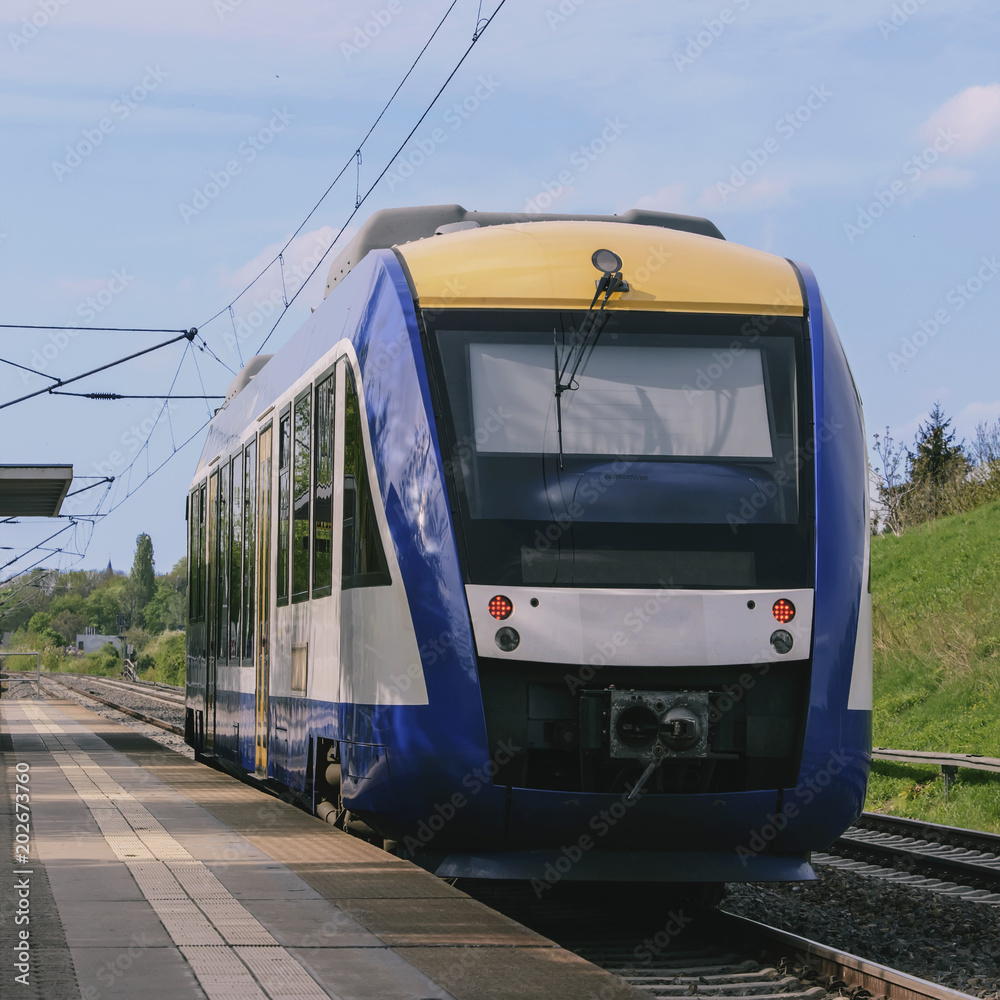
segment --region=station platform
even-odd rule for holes
[[[68,700],[0,700],[0,843],[5,844],[0,883],[0,978],[3,996],[92,1000],[326,1000],[508,1000],[512,998],[620,1000],[647,995],[415,866],[348,835],[290,805],[190,759]],[[27,859],[16,853],[24,844],[25,804],[31,816]]]

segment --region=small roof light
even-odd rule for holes
[[[491,616],[498,620],[505,620],[513,613],[513,605],[508,597],[501,595],[496,595],[489,602],[488,609]]]
[[[783,598],[775,602],[772,609],[772,613],[775,620],[782,624],[790,622],[795,616],[795,608],[792,602]]]
[[[609,274],[621,271],[623,264],[621,258],[615,253],[607,249],[598,249],[592,256],[592,262],[595,267],[606,274]]]

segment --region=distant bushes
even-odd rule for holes
[[[122,671],[122,659],[118,650],[112,643],[107,642],[98,650],[87,654],[68,663],[63,669],[98,676],[119,676]]]
[[[181,631],[164,632],[153,640],[140,652],[137,665],[142,679],[176,685],[184,685],[186,658],[185,633]]]

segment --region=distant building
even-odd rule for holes
[[[121,653],[121,640],[118,636],[96,635],[88,628],[86,634],[77,634],[76,641],[78,651],[85,653],[94,652],[100,650],[105,643],[110,643]]]

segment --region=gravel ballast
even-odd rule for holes
[[[1000,908],[989,906],[834,870],[818,869],[819,882],[730,884],[721,908],[947,987],[992,1000],[1000,1000]]]

